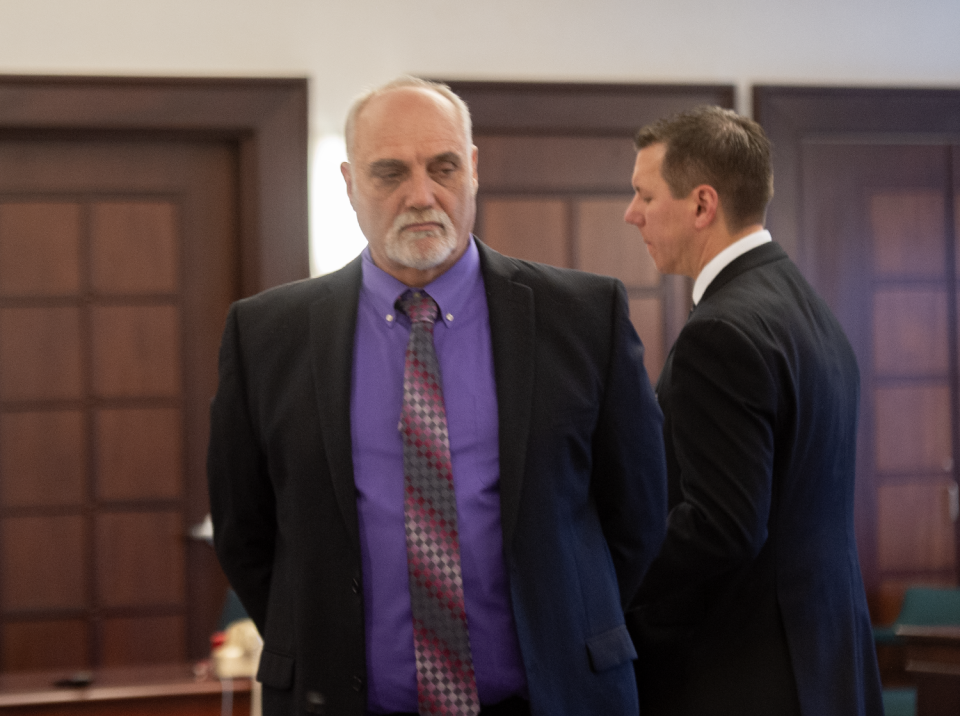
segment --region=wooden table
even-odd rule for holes
[[[251,681],[247,678],[219,680],[204,665],[177,664],[170,665],[101,669],[89,672],[92,678],[89,686],[75,687],[54,686],[56,681],[72,676],[75,672],[12,673],[0,675],[0,716],[140,716],[219,716],[224,713],[223,704],[232,700],[232,709],[225,712],[238,716],[249,716]]]
[[[917,688],[917,716],[955,716],[960,713],[960,626],[920,626],[902,625],[895,632],[906,641],[906,671],[915,677]]]

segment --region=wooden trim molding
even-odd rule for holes
[[[687,109],[696,104],[713,104],[733,108],[735,88],[731,85],[631,84],[511,82],[444,81],[470,106],[475,132],[485,134],[540,134],[633,136],[639,127],[667,115]]]
[[[769,208],[768,224],[786,250],[804,267],[805,261],[801,237],[800,197],[801,165],[800,149],[803,143],[812,139],[824,140],[843,137],[847,142],[855,134],[860,141],[887,143],[960,143],[960,89],[876,88],[854,87],[818,87],[759,85],[753,88],[753,116],[763,127],[774,146],[776,196]]]
[[[0,136],[25,133],[170,133],[175,135],[214,136],[239,144],[240,250],[239,292],[246,296],[277,284],[306,277],[309,273],[307,207],[307,80],[303,78],[169,78],[0,76]]]

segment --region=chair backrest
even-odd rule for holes
[[[960,625],[960,589],[953,588],[911,587],[906,590],[903,605],[899,615],[896,620],[896,625],[909,624],[925,626],[946,625]]]

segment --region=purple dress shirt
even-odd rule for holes
[[[362,254],[362,284],[359,300],[353,363],[351,406],[352,450],[360,532],[366,638],[368,709],[370,713],[417,712],[416,671],[408,581],[403,502],[403,447],[398,425],[402,399],[404,358],[409,335],[409,321],[393,304],[408,287],[374,265],[367,248]],[[440,367],[448,425],[460,532],[461,561],[470,643],[481,703],[492,704],[515,695],[526,696],[526,680],[513,618],[503,556],[500,511],[497,401],[487,303],[477,249],[472,238],[467,251],[455,265],[423,289],[438,303],[442,319],[434,325],[434,341]]]

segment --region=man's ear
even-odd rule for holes
[[[695,210],[695,227],[699,229],[707,228],[717,219],[719,210],[719,196],[716,190],[710,185],[704,184],[694,188]]]
[[[342,162],[340,166],[341,173],[344,179],[346,186],[346,190],[352,207],[354,206],[353,187],[352,166],[347,162]]]
[[[472,176],[474,195],[477,192],[479,183],[478,178],[478,149],[476,145],[473,144],[471,154]]]

